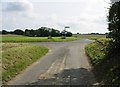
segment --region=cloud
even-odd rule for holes
[[[18,27],[22,29],[31,28],[35,29],[43,26],[56,28],[60,30],[64,29],[65,26],[70,26],[70,28],[68,30],[74,33],[78,32],[82,33],[89,32],[98,32],[103,33],[107,31],[107,19],[106,21],[107,15],[107,10],[108,4],[102,0],[79,0],[79,2],[48,2],[34,2],[34,0],[25,0],[19,1],[21,0],[14,2],[10,2],[13,3],[11,7],[7,4],[6,6],[4,4],[5,10],[4,8],[5,13],[3,21],[4,23],[4,28],[10,29],[14,29],[18,28]],[[31,19],[26,17],[32,16],[36,13],[37,11],[37,18],[32,20]],[[17,7],[13,9],[13,4],[15,4],[14,7]],[[9,2],[8,2],[6,3],[11,3]],[[11,14],[8,14],[9,12]],[[40,0],[42,1],[44,0]],[[18,4],[19,2],[19,6]],[[7,8],[5,7],[7,6]],[[6,13],[7,11],[8,13]],[[21,15],[23,16],[20,16]]]
[[[16,2],[4,2],[4,6],[5,5],[3,9],[3,11],[9,11],[7,12],[14,11],[28,11],[33,10],[33,6],[32,3],[31,3],[27,0],[19,0]]]
[[[92,17],[89,13],[89,15],[71,16],[60,16],[59,14],[59,16],[55,14],[51,15],[48,16],[50,17],[43,17],[43,19],[40,19],[43,21],[38,21],[38,24],[42,26],[57,28],[60,30],[63,30],[65,26],[70,26],[70,28],[66,30],[73,32],[74,33],[78,32],[82,33],[93,32],[98,32],[102,33],[107,32],[107,22],[104,16],[103,17],[101,16],[102,17],[92,15]]]
[[[3,6],[2,11],[5,12],[19,15],[31,17],[33,17],[37,14],[35,14],[33,4],[27,0],[17,0],[19,1],[11,2],[3,2]]]

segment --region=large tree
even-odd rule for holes
[[[15,34],[20,35],[24,35],[24,31],[20,30],[21,29],[16,29],[16,30],[12,32]]]
[[[115,2],[117,3],[112,4],[111,8],[110,6],[109,14],[108,18],[109,26],[108,28],[110,32],[109,35],[113,40],[112,40],[111,44],[112,46],[111,47],[116,49],[118,52],[120,49],[119,50],[120,46],[120,2]]]
[[[8,32],[6,30],[2,30],[2,34],[8,34]]]
[[[120,1],[118,2],[114,2],[116,3],[112,4],[109,10],[109,17],[108,15],[109,26],[108,28],[110,32],[109,35],[110,36],[112,40],[111,39],[109,47],[108,56],[109,60],[111,60],[111,62],[107,61],[107,63],[111,63],[111,65],[112,65],[110,69],[112,71],[108,71],[111,72],[107,75],[111,78],[112,78],[112,83],[116,84],[120,84]]]

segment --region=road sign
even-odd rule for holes
[[[69,26],[65,26],[65,28],[71,28]]]

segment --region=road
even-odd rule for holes
[[[35,44],[40,45],[50,48],[49,53],[48,53],[42,58],[36,62],[34,63],[25,70],[20,73],[22,74],[17,75],[15,78],[8,82],[8,85],[91,85],[96,84],[95,78],[92,72],[91,71],[91,67],[88,60],[87,55],[86,57],[84,48],[87,44],[91,42],[91,41],[87,39],[82,39],[84,40],[80,40],[69,42],[35,42],[31,44]]]

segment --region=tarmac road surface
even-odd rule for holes
[[[34,44],[41,45],[49,48],[50,49],[48,53],[42,58],[34,63],[25,70],[20,74],[15,77],[15,78],[8,82],[8,85],[92,85],[96,84],[96,81],[92,72],[91,71],[91,67],[88,60],[87,56],[85,55],[85,51],[84,49],[87,44],[91,42],[90,40],[86,39],[81,39],[83,40],[79,40],[70,42],[35,42],[31,44]]]

